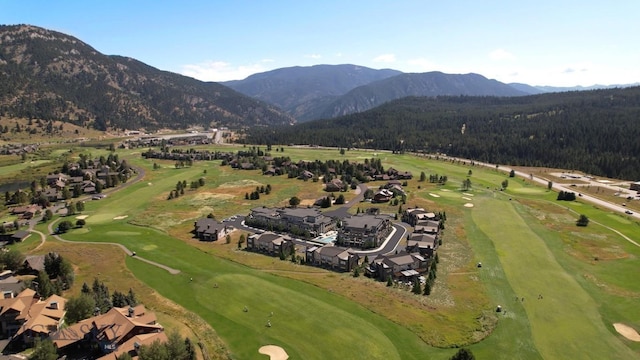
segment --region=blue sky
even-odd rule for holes
[[[448,73],[476,73],[504,82],[520,82],[532,85],[568,86],[602,84],[623,84],[640,82],[640,19],[640,0],[609,1],[571,0],[506,1],[354,0],[293,1],[287,0],[193,0],[189,1],[111,0],[107,1],[35,0],[0,0],[0,24],[31,24],[75,36],[104,54],[130,56],[155,67],[209,81],[223,81],[244,78],[251,74],[283,67],[350,63],[378,69],[391,68],[407,72],[441,71]]]

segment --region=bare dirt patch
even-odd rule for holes
[[[263,184],[257,181],[251,180],[237,180],[239,181],[229,182],[220,185],[219,188],[232,188],[241,187],[254,186],[252,187],[263,185]]]
[[[267,355],[269,356],[271,360],[285,360],[289,358],[289,357],[285,350],[281,347],[274,345],[266,345],[261,347],[258,351],[261,354]]]
[[[470,208],[474,207],[474,204],[470,203],[466,203],[465,202],[464,207]]]
[[[473,200],[472,199],[468,197],[462,197],[462,199],[469,201]]]
[[[629,326],[621,323],[614,323],[613,325],[616,331],[623,336],[629,340],[637,342],[640,342],[640,335],[636,330]]]
[[[89,217],[89,215],[80,215],[75,217],[77,218],[75,219],[82,220],[83,220]]]
[[[430,196],[435,198],[439,198],[441,196],[433,193],[429,193]]]
[[[122,216],[117,216],[112,219],[114,220],[120,220],[124,219],[128,217],[128,215],[120,215]]]

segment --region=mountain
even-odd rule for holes
[[[549,91],[545,91],[537,87],[526,84],[520,83],[509,83],[508,85],[516,89],[517,90],[531,95],[544,93]]]
[[[60,120],[104,130],[111,128],[135,129],[184,128],[194,125],[209,127],[227,126],[233,128],[289,124],[295,121],[288,115],[268,104],[256,100],[217,83],[200,81],[173,73],[159,70],[134,59],[120,56],[108,56],[100,53],[90,46],[75,38],[61,33],[27,25],[0,26],[0,116]]]
[[[525,84],[519,83],[509,83],[509,85],[520,91],[524,92],[528,94],[538,94],[552,92],[584,91],[603,89],[608,89],[623,88],[640,86],[640,83],[625,84],[609,85],[601,85],[581,86],[565,87],[543,86],[533,86]]]
[[[316,118],[323,112],[325,107],[339,97],[359,86],[400,74],[400,71],[388,69],[377,70],[356,65],[344,64],[342,65],[318,65],[306,67],[287,67],[252,75],[243,80],[228,81],[221,83],[237,91],[254,98],[278,106],[300,121],[305,121]]]
[[[640,179],[640,91],[640,87],[564,92],[514,97],[464,96],[408,97],[386,103],[373,109],[336,118],[316,120],[278,129],[251,129],[247,135],[247,142],[258,144],[315,144],[346,149],[362,148],[431,153],[439,153],[498,164],[575,169],[596,175],[624,179]]]
[[[447,74],[440,72],[429,72],[425,73],[406,73],[371,83],[357,88],[342,96],[327,107],[322,114],[323,119],[360,112],[373,108],[389,101],[410,96],[428,96],[433,97],[447,95],[490,96],[522,96],[528,94],[498,81],[488,79],[481,75],[475,74]]]
[[[243,80],[229,81],[224,84],[244,94],[280,107],[300,122],[324,118],[329,118],[367,110],[386,102],[408,96],[472,95],[495,96],[522,96],[530,93],[476,74],[446,74],[439,72],[417,73],[404,73],[391,69],[376,70],[360,66],[347,64],[345,65],[319,65],[308,67],[295,67],[283,68],[253,75]]]

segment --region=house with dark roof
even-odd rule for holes
[[[342,220],[342,227],[338,230],[338,234],[336,243],[344,246],[362,248],[369,248],[376,247],[382,244],[392,230],[391,217],[384,215],[374,215],[361,213],[353,216],[348,217]]]
[[[424,208],[409,208],[404,211],[402,215],[402,221],[409,223],[412,227],[419,223],[418,222],[427,220],[438,221],[440,220],[438,216],[435,213],[426,211]]]
[[[343,182],[339,179],[332,179],[331,181],[325,184],[325,191],[330,192],[337,192],[342,191],[345,187]]]
[[[367,275],[378,279],[384,281],[390,277],[396,280],[412,280],[429,269],[430,260],[416,253],[408,253],[403,251],[397,254],[385,255],[379,255],[368,264],[365,270]]]
[[[194,228],[193,232],[200,240],[205,241],[216,241],[224,238],[228,235],[235,230],[235,228],[224,223],[220,223],[214,219],[210,218],[201,218],[194,223]]]
[[[351,250],[346,248],[328,245],[320,247],[311,247],[306,250],[306,263],[308,264],[340,271],[349,272],[358,264],[358,255]]]
[[[312,236],[316,236],[321,233],[325,233],[336,229],[336,221],[322,214],[318,208],[273,208],[261,207],[252,209],[247,221],[249,225],[265,229],[276,229],[279,231],[289,232],[294,228],[299,231],[307,231]]]
[[[273,256],[287,255],[290,254],[294,246],[292,239],[272,232],[266,232],[258,234],[254,234],[248,237],[246,247],[248,250],[266,253]]]

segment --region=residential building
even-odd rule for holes
[[[353,253],[351,249],[328,245],[320,247],[311,247],[306,250],[306,263],[317,266],[328,268],[335,270],[348,272],[352,270],[358,263],[359,258],[357,254]]]
[[[58,330],[62,324],[65,313],[65,309],[66,299],[55,294],[43,300],[33,289],[25,289],[13,298],[10,294],[0,300],[0,333],[3,337],[12,339],[10,341],[20,341],[30,345],[36,337],[46,337],[51,333]]]
[[[306,231],[312,236],[316,236],[321,233],[325,233],[335,229],[336,223],[334,220],[324,215],[316,208],[273,208],[262,207],[252,209],[247,222],[253,226],[265,229],[289,232],[293,232],[297,234]]]
[[[378,279],[384,281],[390,277],[395,280],[412,280],[429,269],[430,260],[418,254],[412,253],[407,253],[403,251],[397,254],[389,255],[378,255],[365,269],[367,275]]]
[[[344,246],[362,248],[369,248],[376,247],[382,244],[392,230],[391,217],[384,215],[372,215],[363,213],[348,217],[342,220],[342,226],[338,231],[337,244]]]
[[[249,250],[261,252],[274,256],[287,255],[292,251],[294,244],[290,238],[271,232],[263,232],[265,233],[256,234],[249,236],[247,240],[247,244],[246,248]]]
[[[217,222],[214,218],[201,218],[194,223],[194,229],[193,231],[198,238],[203,241],[216,241],[224,238],[236,229],[229,225],[222,223]]]

